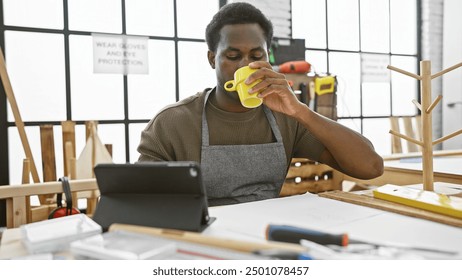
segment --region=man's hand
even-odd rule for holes
[[[285,114],[291,116],[296,116],[299,111],[307,108],[296,97],[284,75],[285,74],[278,73],[272,70],[272,66],[266,61],[257,61],[249,64],[249,68],[257,68],[259,70],[250,75],[244,83],[249,84],[260,78],[262,81],[254,86],[249,92],[252,93],[260,90],[259,97],[263,99],[264,104],[271,109]]]

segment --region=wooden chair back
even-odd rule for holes
[[[333,190],[342,190],[342,180],[340,174],[330,167],[305,158],[293,158],[279,196],[287,196],[299,194],[303,194],[307,192],[316,193]]]

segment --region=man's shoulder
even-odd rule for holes
[[[177,102],[167,106],[160,110],[149,122],[144,130],[146,132],[150,131],[154,131],[158,129],[163,129],[167,131],[173,130],[174,127],[184,127],[188,125],[192,127],[195,122],[199,123],[202,115],[202,111],[204,98],[204,92],[200,92],[195,94]]]
[[[200,118],[202,110],[204,99],[204,92],[200,92],[165,107],[159,111],[155,118],[163,118],[161,119],[170,118],[188,118],[198,115]]]

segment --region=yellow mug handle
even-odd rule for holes
[[[232,80],[229,80],[231,81],[227,81],[224,85],[225,90],[228,91],[235,91],[236,89],[236,84],[233,83],[236,81]]]

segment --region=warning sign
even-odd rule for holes
[[[362,83],[390,83],[390,70],[386,69],[389,63],[389,55],[373,54],[361,54],[361,65]]]
[[[94,73],[107,73],[130,74],[149,74],[148,55],[148,38],[146,37],[120,35],[92,34],[93,40],[93,59]]]

